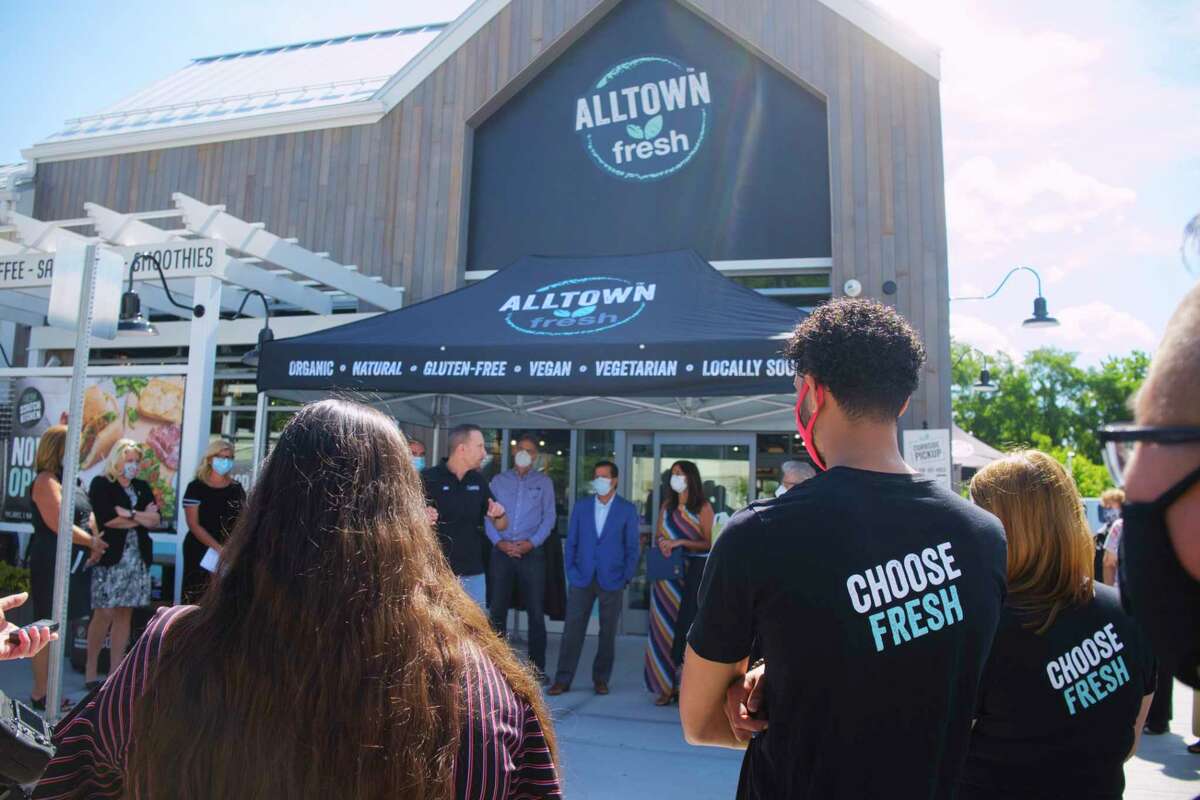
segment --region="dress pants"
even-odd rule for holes
[[[615,640],[617,624],[622,606],[623,589],[603,590],[594,578],[587,587],[569,586],[564,630],[555,678],[555,682],[569,687],[573,681],[580,657],[584,638],[594,603],[599,600],[599,621],[600,625],[598,649],[592,668],[592,683],[602,682],[606,684],[610,681],[615,657]]]
[[[545,553],[541,547],[537,547],[519,558],[512,558],[495,547],[491,554],[489,578],[490,601],[489,606],[491,621],[494,629],[502,636],[506,636],[508,614],[512,604],[514,586],[518,587],[528,616],[529,632],[529,658],[539,671],[545,672],[546,632],[544,608],[545,586]]]
[[[1173,691],[1174,677],[1170,669],[1164,669],[1160,663],[1158,672],[1156,689],[1146,721],[1146,725],[1155,729],[1168,728],[1173,715]]]

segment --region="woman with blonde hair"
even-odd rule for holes
[[[104,473],[95,477],[89,487],[88,496],[108,547],[93,569],[91,597],[93,610],[87,636],[87,657],[85,671],[85,685],[90,689],[98,685],[98,657],[106,636],[110,642],[110,664],[114,667],[123,658],[130,636],[133,608],[150,604],[151,582],[148,568],[152,560],[152,543],[148,529],[159,526],[161,519],[150,484],[136,477],[140,471],[143,452],[138,442],[126,438],[116,442],[109,453]]]
[[[40,438],[35,457],[36,475],[31,490],[33,534],[29,541],[27,550],[34,619],[50,619],[53,614],[53,587],[57,553],[57,531],[63,494],[62,479],[67,430],[67,425],[56,425],[47,429]],[[80,562],[86,557],[88,564],[96,563],[108,547],[97,532],[94,515],[86,494],[79,487],[75,487],[72,539],[74,545],[71,560],[72,577],[67,620],[85,617],[88,612],[89,574]],[[50,652],[42,651],[31,659],[34,679],[31,697],[33,708],[44,711]]]
[[[184,602],[196,602],[208,585],[211,572],[200,565],[210,548],[219,556],[244,504],[245,492],[240,483],[229,477],[234,465],[235,451],[232,443],[224,439],[215,439],[210,443],[201,460],[194,479],[186,487],[183,503],[188,529],[183,545],[184,568],[182,593]]]
[[[550,718],[537,680],[505,643],[453,574],[426,515],[424,490],[403,436],[390,418],[368,407],[335,399],[306,406],[288,423],[266,462],[225,550],[222,568],[201,606],[177,606],[160,611],[130,655],[94,699],[55,729],[58,749],[36,791],[36,797],[244,798],[395,800],[532,800],[561,797]]]
[[[1122,611],[1117,591],[1094,580],[1094,546],[1073,479],[1057,461],[1035,449],[1008,454],[977,473],[969,486],[973,501],[1003,522],[1008,542],[1008,596],[980,686],[961,798],[1121,798],[1124,788],[1123,762],[1133,755],[1154,693],[1155,662],[1135,622]]]

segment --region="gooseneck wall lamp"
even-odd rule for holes
[[[1042,284],[1040,276],[1033,268],[1023,266],[1014,268],[1007,273],[997,287],[989,295],[951,298],[951,301],[986,300],[993,298],[1002,290],[1010,278],[1018,272],[1023,271],[1029,272],[1035,277],[1037,284],[1037,295],[1034,300],[1032,316],[1023,321],[1022,327],[1033,329],[1056,327],[1060,325],[1059,321],[1048,314],[1047,302],[1042,293]]]
[[[129,282],[126,290],[122,295],[118,328],[119,332],[130,335],[156,336],[157,332],[155,326],[144,317],[141,311],[141,301],[133,286],[134,274],[140,261],[144,260],[151,264],[157,272],[168,301],[175,307],[189,311],[197,318],[203,317],[206,311],[204,306],[199,304],[191,306],[178,302],[172,294],[166,280],[161,264],[154,255],[146,253],[138,253],[129,266]]]
[[[992,382],[992,377],[987,365],[987,355],[981,351],[973,347],[968,347],[953,363],[951,371],[961,363],[966,356],[973,353],[979,355],[982,361],[982,367],[980,371],[978,379],[971,387],[971,391],[977,394],[989,395],[999,390],[998,384]]]
[[[264,345],[275,338],[270,326],[270,309],[266,297],[259,290],[249,289],[243,299],[234,317],[240,316],[251,295],[257,296],[263,304],[265,315],[264,327],[259,331],[257,345],[245,354],[242,359],[243,365],[257,368]]]

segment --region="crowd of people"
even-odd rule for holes
[[[526,798],[563,796],[556,741],[545,697],[571,691],[591,610],[599,604],[599,644],[591,675],[595,694],[609,693],[622,596],[645,554],[651,587],[644,681],[659,706],[678,702],[684,736],[693,744],[745,748],[738,798],[1120,798],[1124,789],[1123,763],[1134,753],[1154,702],[1176,678],[1200,687],[1200,361],[1200,292],[1197,288],[1175,314],[1136,404],[1136,425],[1109,425],[1101,434],[1114,480],[1126,493],[1102,498],[1110,513],[1100,542],[1090,532],[1073,479],[1055,460],[1037,450],[1011,452],[973,476],[967,500],[916,474],[898,452],[898,425],[924,367],[924,345],[900,314],[871,300],[832,300],[798,325],[784,351],[796,368],[796,423],[811,462],[786,463],[779,492],[734,514],[714,540],[714,511],[694,462],[673,463],[648,548],[639,539],[639,514],[619,493],[620,469],[610,460],[594,464],[590,497],[573,505],[565,541],[566,619],[556,670],[547,674],[543,595],[547,540],[555,525],[554,491],[533,436],[516,439],[511,468],[487,480],[480,470],[488,455],[481,429],[466,424],[450,430],[446,460],[429,466],[423,443],[406,439],[389,417],[352,401],[328,400],[306,406],[287,424],[248,497],[231,477],[233,445],[214,441],[186,492],[185,604],[158,611],[127,657],[131,609],[149,603],[149,535],[160,516],[149,487],[137,478],[141,450],[132,442],[117,443],[102,475],[76,494],[72,539],[90,579],[87,678],[94,690],[56,728],[57,753],[36,790],[37,797],[293,797]],[[58,425],[42,436],[34,491],[33,603],[48,618],[66,428]],[[0,658],[34,657],[34,702],[44,701],[48,629],[6,626]],[[528,659],[519,658],[505,640],[514,592],[529,614]],[[113,670],[100,684],[96,657],[107,635]],[[26,601],[17,596],[0,600],[0,613]],[[209,554],[221,565],[215,573],[200,565]]]

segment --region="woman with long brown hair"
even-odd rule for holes
[[[656,694],[655,704],[661,706],[677,701],[679,670],[681,666],[687,629],[695,615],[697,593],[706,555],[711,548],[714,511],[703,492],[703,485],[698,467],[693,461],[679,460],[672,465],[660,509],[655,545],[665,558],[678,548],[684,550],[684,573],[681,579],[654,581],[651,590],[648,640],[645,655],[644,678],[647,689]]]
[[[137,646],[95,698],[56,731],[59,751],[38,788],[40,797],[303,798],[464,798],[561,797],[549,718],[534,676],[492,632],[487,619],[452,574],[426,517],[423,491],[403,437],[389,418],[365,406],[330,399],[304,408],[284,429],[224,550],[221,571],[198,607],[180,606],[160,612]]]
[[[1057,461],[1037,450],[1010,453],[976,473],[969,487],[973,501],[1003,522],[1008,544],[1008,596],[980,687],[961,796],[970,800],[1008,798],[1121,798],[1124,787],[1123,762],[1133,754],[1154,693],[1154,661],[1134,621],[1122,611],[1117,591],[1094,580],[1094,544],[1073,479]]]

